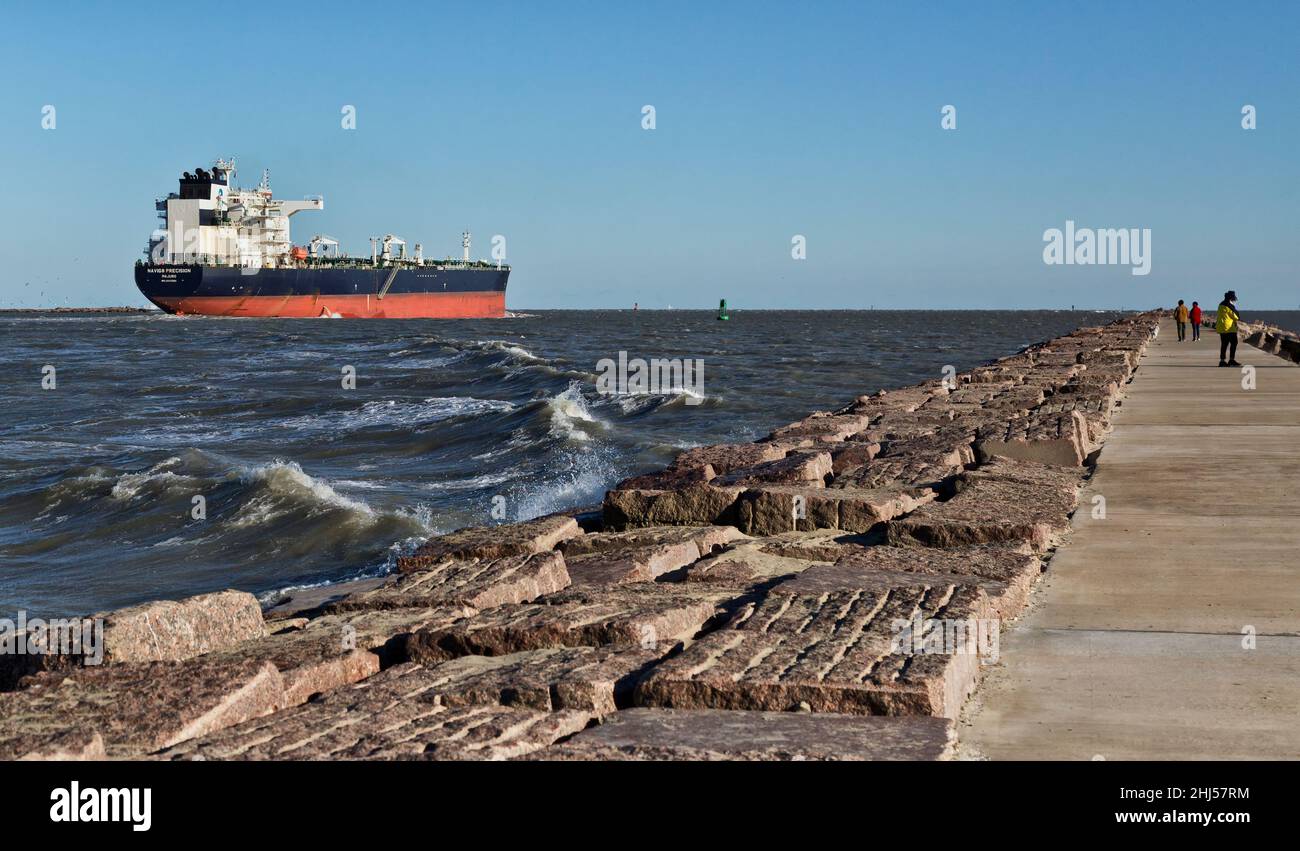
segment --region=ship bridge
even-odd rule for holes
[[[200,168],[182,174],[177,192],[158,202],[157,207],[166,229],[151,241],[150,256],[157,262],[191,263],[252,268],[278,268],[292,265],[289,217],[303,211],[324,209],[323,197],[315,196],[300,200],[275,199],[270,188],[269,171],[264,171],[261,182],[253,190],[231,186],[236,173],[234,160],[218,159],[211,170]]]

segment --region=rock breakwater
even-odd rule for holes
[[[625,480],[607,493],[596,524],[560,515],[436,536],[399,563],[393,575],[304,611],[250,612],[248,594],[228,592],[99,615],[109,653],[95,666],[71,652],[0,659],[0,758],[271,759],[944,759],[953,753],[955,719],[996,645],[997,631],[1024,608],[1053,550],[1067,538],[1079,487],[1104,441],[1123,390],[1155,333],[1160,314],[1147,313],[1065,335],[956,376],[859,397],[840,409],[812,414],[753,443],[702,447],[683,452],[666,470]]]

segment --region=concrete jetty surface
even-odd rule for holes
[[[689,448],[666,469],[619,482],[599,510],[465,529],[429,539],[387,576],[309,594],[267,613],[243,590],[151,603],[61,622],[0,624],[0,759],[939,760],[956,756],[1055,758],[1296,756],[1297,643],[1295,443],[1298,341],[1273,332],[1247,337],[1238,355],[1253,371],[1216,368],[1216,340],[1179,344],[1154,312],[1059,337],[962,373],[860,397],[782,427],[757,442]]]
[[[1001,664],[988,672],[960,730],[962,755],[998,759],[1300,759],[1300,487],[1300,366],[1242,343],[1236,358],[1255,369],[1253,390],[1243,369],[1217,367],[1219,336],[1208,330],[1199,341],[1178,342],[1172,321],[1165,320],[1134,375],[1073,519],[1072,539],[1056,553],[1031,610],[1001,638]],[[1105,517],[1094,516],[1097,497],[1104,498]]]

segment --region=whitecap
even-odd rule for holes
[[[591,412],[581,392],[581,382],[571,380],[568,389],[546,401],[550,422],[550,432],[553,437],[581,442],[589,441],[591,436],[585,427],[607,428],[608,424],[594,416]]]

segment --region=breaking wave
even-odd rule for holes
[[[608,427],[608,423],[596,417],[591,411],[582,393],[582,384],[575,380],[570,383],[567,389],[547,400],[546,406],[550,420],[550,434],[558,439],[581,442],[587,442],[599,431]]]
[[[486,413],[510,412],[515,406],[508,401],[462,397],[430,397],[418,402],[393,400],[377,400],[364,403],[360,408],[337,413],[321,414],[292,418],[281,421],[280,426],[287,429],[351,430],[385,426],[412,427],[462,417],[470,417]]]

